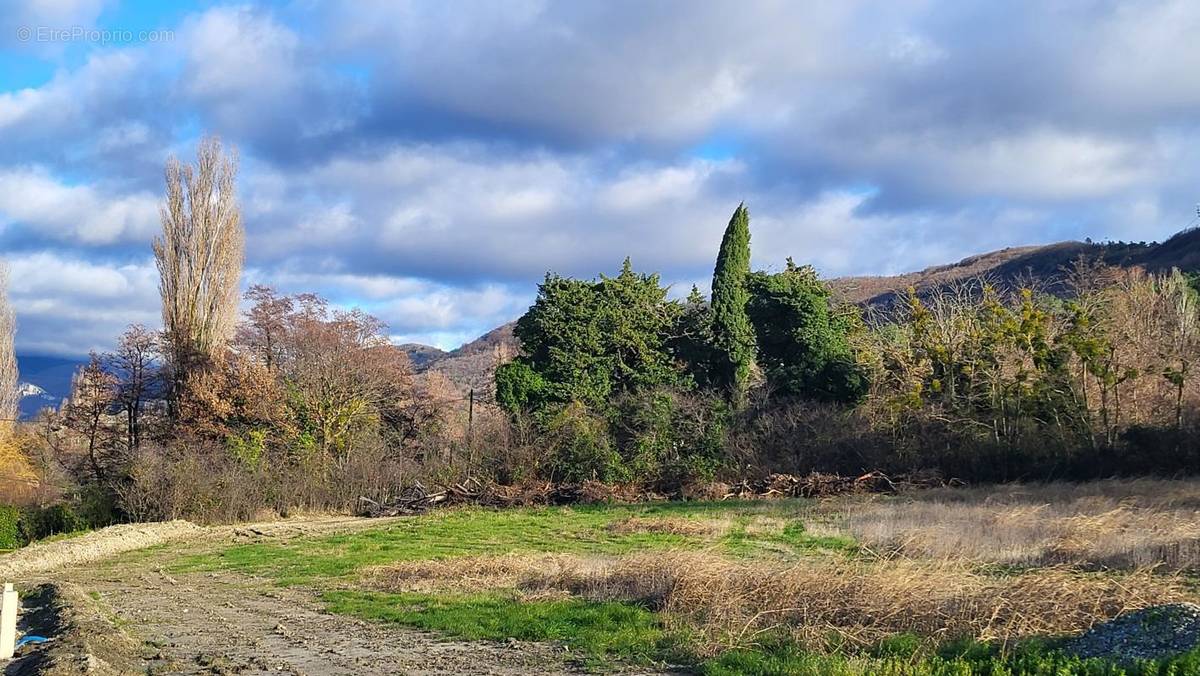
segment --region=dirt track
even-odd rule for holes
[[[52,543],[63,547],[46,549],[44,557],[20,557],[21,567],[0,559],[0,570],[31,571],[20,578],[27,590],[38,582],[51,581],[67,607],[56,631],[60,633],[46,653],[14,662],[5,673],[308,674],[547,674],[580,673],[580,669],[562,648],[545,644],[448,641],[418,630],[364,622],[323,612],[313,590],[282,589],[265,580],[226,573],[198,573],[175,576],[163,572],[166,565],[182,553],[200,552],[232,542],[302,536],[379,524],[359,519],[323,519],[207,529],[178,525],[146,539],[173,543],[171,547],[141,555],[120,557],[120,565],[102,558],[109,555],[102,532],[87,541]],[[41,559],[71,563],[47,576]]]

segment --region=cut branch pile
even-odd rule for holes
[[[422,514],[436,507],[456,505],[472,505],[503,508],[521,506],[587,504],[610,502],[636,503],[668,500],[669,496],[632,486],[612,485],[589,481],[580,484],[539,482],[508,486],[471,478],[431,492],[418,482],[397,492],[395,497],[380,501],[360,496],[357,514],[361,516],[378,517]],[[808,475],[774,474],[759,480],[745,480],[732,485],[721,484],[720,489],[711,493],[717,499],[819,498],[852,493],[894,493],[906,490],[948,485],[935,477],[915,475],[893,479],[880,472],[870,472],[857,477],[847,477],[834,474],[812,473]]]

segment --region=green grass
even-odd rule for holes
[[[645,609],[630,604],[613,602],[594,602],[575,599],[523,602],[503,593],[463,595],[440,595],[354,591],[332,591],[324,594],[323,599],[331,611],[370,620],[399,623],[469,640],[498,640],[513,638],[518,640],[557,643],[592,660],[615,657],[641,663],[658,661],[668,654],[672,644],[657,615]]]
[[[858,553],[858,545],[852,538],[845,536],[817,535],[808,532],[803,521],[799,519],[792,519],[779,532],[748,532],[749,518],[739,515],[728,533],[722,538],[721,543],[726,551],[735,556],[747,558],[761,557],[794,559],[806,556],[837,555],[852,555]]]
[[[364,567],[394,562],[467,556],[530,552],[616,555],[653,549],[696,548],[713,544],[703,538],[666,533],[616,533],[607,528],[614,522],[634,515],[643,517],[668,516],[703,518],[733,513],[740,515],[797,513],[803,504],[797,501],[781,501],[764,510],[763,503],[694,503],[535,508],[504,510],[469,509],[447,510],[396,522],[370,530],[276,543],[257,543],[234,546],[217,553],[185,557],[172,567],[175,571],[225,569],[271,576],[284,585],[311,583],[319,579],[351,577]],[[747,536],[722,543],[731,551],[755,540]],[[781,542],[793,542],[795,535],[780,535]]]
[[[994,646],[970,641],[947,644],[932,655],[921,652],[928,642],[915,635],[895,635],[871,649],[851,654],[820,654],[807,651],[786,640],[769,638],[756,648],[730,650],[708,661],[695,657],[686,634],[667,630],[658,614],[634,604],[578,600],[523,601],[503,592],[463,595],[440,595],[339,590],[325,593],[322,598],[332,612],[420,628],[467,640],[516,640],[559,643],[578,655],[586,665],[598,668],[617,658],[628,663],[676,665],[707,676],[1112,676],[1183,676],[1200,673],[1200,649],[1169,660],[1122,665],[1099,659],[1082,659],[1061,653],[1052,642],[1030,641],[1006,656]]]
[[[697,670],[706,676],[958,676],[1184,676],[1200,674],[1200,649],[1166,660],[1133,662],[1122,664],[1100,659],[1083,659],[1065,654],[1051,641],[1033,640],[1019,646],[1009,654],[1001,654],[995,646],[974,642],[946,644],[936,654],[928,655],[911,650],[918,642],[905,642],[906,648],[891,651],[885,644],[861,654],[817,654],[805,651],[786,641],[768,641],[756,649],[731,650],[714,659],[699,664]],[[896,636],[886,642],[897,648]]]

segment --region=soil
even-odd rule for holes
[[[203,528],[179,522],[141,536],[148,544],[171,542],[173,546],[110,559],[113,553],[132,549],[108,540],[129,543],[127,528],[43,545],[42,556],[0,560],[0,570],[18,580],[24,595],[26,631],[52,636],[51,641],[8,663],[5,674],[483,674],[569,674],[585,672],[576,657],[560,646],[525,642],[471,642],[450,640],[414,629],[364,621],[324,612],[314,589],[280,588],[268,580],[226,572],[174,575],[164,572],[170,562],[182,555],[209,550],[235,542],[294,537],[380,525],[380,520],[321,518],[229,527]]]

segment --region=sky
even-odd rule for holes
[[[1072,239],[1161,240],[1193,221],[1200,198],[1200,3],[929,0],[875,2],[581,0],[274,2],[244,4],[142,0],[0,0],[0,252],[8,261],[20,353],[73,356],[108,347],[128,323],[160,324],[152,249],[167,157],[193,158],[196,139],[209,132],[238,148],[239,190],[247,236],[244,284],[266,283],[284,292],[318,291],[339,305],[362,307],[387,322],[392,339],[451,348],[523,313],[546,271],[584,277],[615,273],[628,255],[638,270],[658,272],[680,297],[695,283],[706,291],[724,225],[741,200],[750,207],[754,267],[780,269],[789,255],[829,276],[900,273],[999,248]]]

